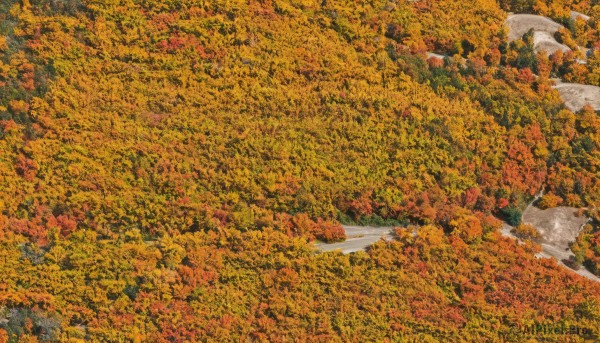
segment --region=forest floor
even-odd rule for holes
[[[596,282],[600,282],[599,278],[587,270],[583,266],[577,270],[568,267],[562,260],[568,260],[573,254],[570,249],[569,244],[575,240],[582,226],[587,222],[587,218],[577,215],[578,209],[569,207],[559,207],[543,210],[530,204],[523,213],[522,219],[524,223],[533,225],[541,233],[541,238],[535,241],[542,246],[542,251],[535,256],[539,258],[555,258],[560,265],[578,274]],[[514,228],[505,222],[501,231],[503,236],[516,239],[520,242],[522,241],[510,231]]]

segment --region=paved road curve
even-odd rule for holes
[[[381,239],[391,240],[393,233],[393,227],[382,227],[360,226],[343,226],[347,237],[346,241],[332,244],[320,243],[316,244],[318,249],[323,252],[338,250],[345,254],[363,250],[374,243]]]

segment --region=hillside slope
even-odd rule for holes
[[[522,56],[535,56],[521,40],[509,47],[503,24],[506,14],[494,1],[374,1],[359,3],[348,1],[99,1],[3,0],[0,4],[0,190],[0,272],[0,341],[93,341],[182,342],[205,341],[347,341],[524,340],[529,325],[576,325],[587,330],[580,338],[598,340],[600,286],[561,269],[555,262],[535,260],[535,244],[520,246],[498,234],[501,223],[491,215],[510,217],[542,187],[550,189],[572,206],[594,205],[600,200],[600,181],[597,175],[598,145],[584,142],[597,140],[596,117],[568,111],[543,73],[538,81]],[[310,241],[344,239],[339,222],[380,222],[419,226],[416,237],[399,229],[396,241],[376,243],[368,252],[315,254]],[[427,58],[426,51],[444,52],[452,59]],[[545,333],[537,338],[559,342],[564,337]]]

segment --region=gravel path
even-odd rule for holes
[[[431,52],[427,52],[426,55],[429,59],[430,58],[434,57],[442,60],[448,57],[447,55],[444,55]]]
[[[576,20],[577,18],[581,18],[586,21],[587,21],[591,18],[590,17],[586,15],[576,11],[571,11],[571,18],[572,20]]]

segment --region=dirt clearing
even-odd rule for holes
[[[569,207],[559,207],[543,210],[534,206],[530,206],[523,212],[523,222],[532,225],[537,228],[541,235],[540,243],[544,243],[552,245],[564,251],[569,250],[569,243],[575,241],[582,226],[588,221],[584,216],[577,217],[577,213],[578,209]]]
[[[551,55],[560,50],[564,53],[572,50],[567,46],[558,42],[550,33],[542,31],[536,31],[533,36],[534,44],[534,48],[535,52],[543,51]]]
[[[554,87],[559,93],[565,103],[566,107],[575,112],[581,110],[585,105],[589,105],[596,111],[600,110],[600,87],[589,85],[557,82],[557,83]]]
[[[581,216],[577,216],[578,209],[569,207],[559,207],[543,210],[531,205],[523,212],[523,223],[533,225],[539,232],[542,237],[536,241],[542,246],[542,251],[535,256],[539,258],[554,258],[562,265],[572,271],[591,280],[600,282],[599,278],[582,267],[577,270],[571,269],[563,263],[563,260],[569,260],[573,255],[569,247],[569,243],[575,241],[576,238],[583,225],[587,222],[587,218]],[[520,240],[510,231],[514,228],[505,223],[501,231],[504,236]]]
[[[548,18],[542,16],[527,14],[514,14],[509,16],[505,23],[509,30],[508,41],[513,41],[522,38],[522,36],[530,30],[545,32],[552,36],[563,26],[555,22]]]

